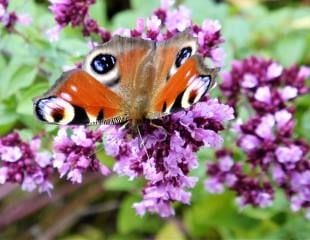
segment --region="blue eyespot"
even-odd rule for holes
[[[186,48],[182,48],[178,53],[176,57],[175,67],[176,66],[178,68],[191,56],[192,52],[192,48],[190,47],[184,47]]]
[[[113,56],[109,54],[99,54],[93,59],[90,65],[91,65],[92,70],[96,72],[98,74],[105,74],[112,70],[116,64],[116,58]]]

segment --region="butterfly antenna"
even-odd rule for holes
[[[139,137],[141,141],[141,145],[143,146],[145,152],[148,159],[149,160],[150,160],[150,156],[149,155],[146,147],[144,143],[144,141],[141,134],[139,127],[137,125],[137,130]]]

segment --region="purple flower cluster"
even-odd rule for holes
[[[81,27],[84,36],[90,36],[92,33],[97,34],[101,37],[102,41],[104,42],[109,40],[111,36],[109,32],[107,32],[104,28],[100,27],[96,21],[89,16],[88,11],[90,6],[96,2],[96,0],[49,0],[51,3],[50,9],[54,15],[56,21],[58,25],[51,29],[49,29],[47,33],[51,41],[57,41],[60,30],[64,27],[70,25],[73,27]]]
[[[197,38],[199,46],[199,52],[205,57],[210,58],[213,62],[214,66],[219,67],[223,65],[224,57],[225,55],[223,49],[218,46],[224,42],[224,40],[221,35],[221,24],[216,20],[207,19],[203,21],[202,26],[198,26],[192,22],[192,15],[189,9],[182,5],[177,8],[174,8],[174,1],[168,0],[162,0],[160,8],[154,11],[153,15],[152,15],[146,19],[138,18],[136,22],[136,27],[132,30],[124,28],[120,28],[112,34],[116,34],[130,37],[140,37],[157,41],[167,40],[175,35],[189,28],[193,36]]]
[[[0,184],[8,183],[8,182],[20,184],[22,189],[26,191],[32,191],[38,187],[39,192],[45,192],[49,193],[53,187],[49,179],[53,171],[52,164],[52,158],[50,153],[46,151],[42,152],[38,152],[40,149],[41,142],[39,138],[34,138],[29,143],[22,141],[18,133],[14,132],[1,138],[0,139]]]
[[[139,215],[143,215],[147,212],[157,213],[164,218],[174,214],[174,210],[170,204],[176,201],[186,204],[190,204],[191,193],[186,190],[194,187],[198,179],[196,177],[188,175],[192,169],[199,167],[195,153],[202,147],[219,147],[222,143],[222,139],[217,132],[223,129],[223,123],[229,120],[233,119],[233,109],[225,105],[221,104],[216,100],[205,100],[196,104],[188,110],[182,111],[155,121],[153,124],[146,122],[138,127],[141,135],[137,134],[133,134],[133,129],[121,127],[112,127],[110,126],[105,128],[106,137],[105,146],[107,154],[111,155],[117,159],[116,163],[113,170],[118,174],[127,176],[132,179],[138,177],[143,176],[147,182],[143,190],[143,199],[140,203],[135,203],[134,207]]]
[[[92,131],[82,126],[80,127],[68,128],[64,127],[59,130],[57,135],[54,139],[54,144],[53,148],[54,152],[52,164],[54,168],[57,168],[61,178],[65,176],[73,183],[82,183],[82,174],[89,170],[95,172],[99,172],[104,176],[109,174],[109,169],[101,163],[96,157],[96,143],[102,143],[102,131]]]
[[[130,37],[139,37],[159,41],[166,40],[183,31],[186,29],[190,29],[194,37],[197,37],[199,45],[199,51],[203,56],[211,59],[216,67],[222,66],[224,59],[224,50],[218,46],[224,42],[224,41],[221,35],[221,26],[217,20],[206,19],[202,24],[202,27],[197,25],[192,22],[191,11],[183,5],[176,8],[173,7],[175,1],[167,0],[162,0],[160,8],[154,11],[153,15],[152,15],[146,19],[138,18],[136,22],[136,27],[133,29],[120,28],[112,33],[114,35],[120,35]],[[54,15],[58,25],[48,31],[49,40],[53,41],[57,40],[60,30],[64,27],[71,24],[72,27],[80,26],[82,27],[83,35],[88,37],[91,33],[100,34],[102,42],[108,41],[111,37],[111,33],[100,27],[96,21],[89,16],[88,11],[90,6],[95,3],[95,0],[80,0],[76,1],[70,0],[49,0],[52,4],[50,8]]]
[[[16,23],[18,22],[23,25],[28,25],[30,24],[32,20],[29,15],[25,14],[17,15],[15,11],[10,12],[8,11],[9,1],[7,0],[0,0],[0,22],[8,32],[12,32],[14,29]]]
[[[266,181],[263,174],[257,174],[254,176],[248,176],[243,173],[243,164],[233,161],[232,154],[229,150],[225,149],[224,150],[220,150],[216,152],[217,162],[215,163],[207,163],[207,174],[209,177],[205,182],[205,188],[208,192],[213,193],[221,193],[225,190],[225,186],[237,193],[237,197],[236,202],[242,207],[249,204],[263,208],[271,205],[274,197],[274,191],[269,181]]]
[[[236,191],[241,205],[250,204],[257,206],[269,206],[273,198],[272,182],[285,191],[291,203],[292,210],[296,211],[302,208],[306,208],[309,216],[310,212],[310,160],[308,155],[310,147],[308,143],[294,136],[294,109],[291,103],[297,96],[310,92],[305,82],[310,75],[310,68],[293,66],[287,69],[274,61],[251,57],[241,61],[234,61],[231,72],[223,75],[224,82],[219,86],[230,104],[236,109],[243,107],[237,104],[241,101],[247,102],[251,109],[252,116],[244,122],[236,125],[235,129],[238,135],[237,144],[245,154],[250,167],[249,176],[245,176],[241,170],[241,165],[232,162],[230,153],[226,153],[225,157],[219,158],[219,162],[209,165],[208,170],[209,178],[206,183],[207,190],[215,192],[209,185],[212,181],[217,183],[219,191],[223,189],[223,184]],[[230,166],[228,170],[221,167],[223,163]],[[238,176],[233,178],[236,183],[231,183],[231,176]],[[225,178],[229,175],[229,181]]]

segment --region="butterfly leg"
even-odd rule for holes
[[[154,128],[163,130],[167,135],[171,135],[167,129],[162,125],[159,125],[155,123],[151,120],[150,121],[150,126],[154,127]]]

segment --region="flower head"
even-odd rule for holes
[[[194,187],[198,179],[194,177],[189,176],[190,171],[198,166],[197,158],[195,154],[200,147],[219,147],[222,142],[222,138],[217,133],[223,129],[223,123],[233,118],[233,113],[232,109],[225,105],[221,104],[215,100],[205,100],[196,104],[188,110],[182,111],[157,120],[152,124],[145,122],[137,128],[141,135],[133,133],[131,129],[110,126],[105,129],[106,139],[104,143],[107,153],[115,157],[117,161],[114,166],[114,171],[121,175],[125,175],[131,178],[143,177],[148,181],[142,192],[144,198],[141,202],[134,205],[138,214],[142,215],[146,212],[154,212],[159,214],[163,217],[174,215],[174,211],[171,205],[175,200],[189,205],[191,194],[188,190]]]
[[[239,172],[238,180],[236,186],[229,186],[229,188],[236,191],[238,195],[238,203],[242,205],[249,204],[256,206],[265,207],[271,204],[273,197],[273,188],[270,182],[274,181],[280,188],[284,190],[291,202],[291,207],[294,212],[304,207],[309,213],[310,191],[309,184],[305,184],[310,168],[310,161],[308,155],[310,146],[301,139],[297,139],[294,135],[294,110],[289,103],[301,95],[309,92],[309,88],[305,84],[306,79],[310,76],[310,72],[307,67],[301,67],[293,66],[289,68],[285,68],[279,64],[273,61],[255,57],[251,57],[241,61],[234,61],[231,72],[223,75],[224,80],[220,87],[229,102],[237,111],[240,107],[238,103],[241,96],[245,96],[243,100],[248,102],[252,113],[251,117],[238,125],[237,145],[244,151],[247,162],[250,165],[251,173]],[[216,178],[219,184],[225,184],[222,176],[223,172],[208,170],[208,175],[211,175],[211,179]],[[253,172],[260,176],[254,179],[248,175],[253,175]],[[236,170],[233,175],[237,175]]]
[[[95,132],[85,128],[86,127],[80,127],[68,128],[64,127],[60,129],[57,135],[54,140],[54,154],[52,163],[55,168],[57,168],[60,175],[60,177],[67,176],[67,179],[74,183],[82,183],[82,175],[87,171],[93,171],[101,173],[103,175],[108,175],[110,171],[107,167],[100,163],[95,154],[96,150],[96,143],[100,143],[102,140],[102,131],[99,130]]]
[[[53,171],[52,166],[51,154],[48,152],[39,152],[40,144],[40,138],[35,138],[29,143],[22,141],[18,133],[14,132],[4,137],[0,138],[0,183],[3,184],[7,182],[16,183],[20,184],[23,190],[28,191],[32,191],[37,188],[41,192],[45,192],[50,193],[53,186],[49,180],[49,178]]]
[[[98,34],[101,38],[103,42],[108,41],[111,37],[110,33],[103,28],[99,26],[97,22],[88,15],[89,7],[95,3],[95,0],[49,0],[51,4],[49,8],[52,12],[58,25],[47,32],[48,36],[50,36],[50,40],[53,41],[57,40],[59,31],[65,26],[70,25],[73,27],[82,26],[82,31],[84,36],[89,36],[93,33]]]

